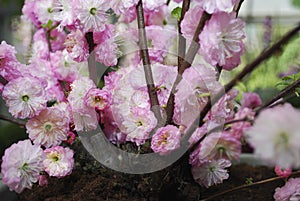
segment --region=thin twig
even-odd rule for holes
[[[289,41],[292,37],[296,35],[300,29],[300,23],[299,25],[289,32],[282,37],[278,42],[274,44],[268,49],[264,51],[252,62],[244,67],[244,69],[234,78],[227,84],[225,85],[223,90],[219,91],[216,96],[212,97],[214,98],[214,103],[216,103],[224,94],[228,92],[240,81],[247,75],[250,73],[257,67],[265,60],[269,58],[276,50]],[[186,138],[190,137],[198,127],[201,127],[204,123],[204,118],[210,110],[212,108],[212,104],[210,100],[208,102],[200,113],[198,117],[194,121],[186,133]],[[198,146],[201,141],[205,138],[205,136],[202,138],[188,150],[192,150]]]
[[[242,5],[244,1],[245,0],[241,0],[234,6],[233,11],[236,12],[236,17],[238,17],[239,12]]]
[[[180,62],[178,62],[178,74],[172,87],[171,93],[167,102],[166,110],[167,116],[167,123],[171,123],[173,115],[174,111],[175,90],[180,81],[181,81],[183,72],[189,67],[190,67],[193,61],[200,46],[198,42],[199,42],[199,36],[203,29],[205,25],[206,21],[208,21],[211,17],[211,15],[205,12],[203,12],[203,13],[196,29],[193,38],[193,40],[190,45],[188,49],[187,54],[183,54],[185,55],[184,60],[180,60]],[[189,1],[183,1],[186,2],[186,6],[187,6]]]
[[[44,29],[46,35],[46,39],[48,47],[49,54],[50,53],[52,52],[51,40],[50,42],[51,36],[51,30],[48,30]]]
[[[204,27],[206,22],[210,19],[212,15],[204,11],[200,20],[198,24],[191,43],[188,50],[184,61],[182,65],[182,67],[180,71],[181,75],[185,70],[186,68],[190,67],[200,47],[199,42],[199,36],[203,30]]]
[[[93,37],[93,32],[87,32],[85,35],[86,40],[89,46],[89,52],[88,65],[89,75],[90,79],[94,81],[95,85],[96,84],[98,83],[97,76],[97,72],[96,67],[97,69],[97,63],[95,59],[95,55],[94,51],[95,45]]]
[[[250,184],[246,184],[232,188],[222,192],[216,194],[207,198],[200,200],[201,201],[206,201],[211,200],[213,199],[221,196],[228,193],[239,190],[246,188],[255,186],[267,183],[272,182],[283,179],[280,177],[274,177],[272,178],[271,178],[256,182]],[[289,176],[294,176],[300,174],[300,170],[294,172]]]
[[[8,117],[4,115],[0,114],[0,119],[6,121],[17,125],[23,128],[25,128],[25,126],[26,122],[22,120],[11,118]]]
[[[300,77],[299,79],[295,81],[295,82],[288,86],[270,100],[263,105],[256,111],[256,115],[257,115],[264,109],[268,107],[280,99],[287,96],[288,95],[289,95],[294,92],[295,92],[296,88],[300,86]]]
[[[181,29],[181,23],[186,13],[189,9],[190,5],[190,0],[184,0],[182,4],[181,16],[179,21],[178,22],[178,54],[177,58],[178,64],[178,74],[172,87],[172,92],[169,97],[167,104],[167,106],[165,109],[167,118],[166,123],[169,124],[173,121],[172,120],[174,112],[174,107],[175,95],[174,90],[175,92],[175,87],[177,86],[181,79],[183,71],[181,68],[182,68],[186,52],[186,39],[183,37]]]
[[[167,0],[166,5],[168,6],[169,5],[171,0]]]
[[[158,121],[158,125],[162,123],[162,119],[160,111],[159,101],[158,100],[157,91],[155,87],[153,76],[151,68],[151,64],[148,50],[146,33],[145,29],[144,14],[142,2],[142,0],[140,0],[136,7],[137,19],[138,26],[139,30],[139,39],[140,53],[140,57],[142,58],[144,69],[145,75],[148,91],[149,97],[150,99],[151,109],[155,115]]]

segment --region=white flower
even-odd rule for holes
[[[229,175],[226,169],[224,169],[231,166],[231,162],[227,160],[223,159],[218,159],[220,160],[215,160],[209,161],[206,163],[200,166],[193,166],[192,169],[193,179],[194,177],[195,181],[204,186],[208,188],[209,187],[215,184],[217,184],[222,183],[224,179],[228,179]]]
[[[42,165],[43,154],[43,150],[37,145],[32,145],[31,140],[23,140],[25,141],[20,141],[16,144],[11,145],[8,149],[5,150],[5,154],[2,158],[1,171],[3,184],[5,184],[12,190],[17,191],[15,192],[20,193],[26,188],[31,189],[33,183],[37,182],[41,171],[43,170]]]
[[[68,133],[69,129],[69,119],[65,112],[56,108],[46,108],[46,109],[42,111],[39,115],[29,120],[26,124],[27,132],[29,133],[29,137],[32,141],[33,139],[34,144],[38,144],[47,147],[58,145],[63,141],[67,140]]]
[[[51,176],[58,177],[60,178],[68,175],[71,174],[73,168],[74,162],[74,161],[73,157],[74,153],[71,149],[62,147],[60,146],[54,146],[56,147],[49,148],[44,151],[44,152],[46,156],[43,162],[44,167],[46,172]]]
[[[246,132],[247,140],[251,145],[254,149],[254,153],[260,157],[273,165],[278,165],[284,168],[296,168],[300,167],[300,147],[299,143],[300,139],[300,126],[299,122],[300,116],[300,111],[296,110],[290,104],[286,104],[274,108],[262,111],[256,120],[252,128],[251,128]]]
[[[84,26],[84,29],[86,32],[91,31],[103,31],[105,28],[105,23],[107,19],[107,15],[106,12],[109,8],[109,6],[108,1],[102,0],[79,0],[77,10],[78,18]]]

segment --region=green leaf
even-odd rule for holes
[[[180,21],[182,9],[181,7],[177,7],[172,10],[171,15],[177,19],[179,21]]]
[[[292,0],[292,4],[296,7],[300,7],[300,0]]]
[[[42,27],[45,28],[50,28],[48,29],[52,28],[53,21],[51,20],[47,20],[49,21],[45,24],[42,24]]]

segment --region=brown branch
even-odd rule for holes
[[[272,56],[274,52],[276,52],[281,46],[285,44],[294,36],[299,32],[300,28],[300,24],[297,24],[299,25],[283,36],[279,41],[274,44],[269,48],[268,49],[263,51],[255,60],[246,66],[244,67],[243,71],[236,76],[232,81],[225,85],[225,92],[227,92],[231,89],[243,78],[248,74],[252,72],[255,68],[265,60]]]
[[[242,5],[244,1],[245,0],[241,0],[234,6],[233,11],[234,12],[236,12],[236,17],[238,17],[239,12]]]
[[[46,35],[46,39],[48,47],[49,53],[53,52],[52,51],[52,47],[50,39],[51,39],[51,33],[52,29],[46,30],[45,28],[44,30]]]
[[[10,118],[4,115],[0,114],[0,120],[3,120],[17,125],[23,128],[25,128],[25,126],[26,122],[22,120]]]
[[[196,29],[193,38],[193,40],[190,45],[187,54],[185,54],[185,49],[184,47],[184,51],[179,49],[178,53],[180,58],[181,54],[185,55],[184,60],[180,59],[178,59],[178,74],[174,83],[172,87],[171,93],[167,102],[167,105],[165,109],[167,116],[167,123],[171,123],[174,111],[175,97],[174,93],[177,86],[181,80],[182,79],[182,75],[186,68],[190,67],[198,51],[200,46],[198,42],[199,42],[199,36],[203,29],[205,25],[206,21],[208,21],[211,17],[211,15],[205,12],[204,11]],[[187,6],[189,6],[189,1],[184,1],[183,8],[183,12],[187,12]],[[179,38],[182,37],[181,35]]]
[[[149,97],[150,99],[151,109],[154,113],[158,121],[158,125],[162,123],[162,118],[161,116],[159,103],[157,93],[154,82],[149,55],[147,43],[147,38],[145,29],[144,14],[142,2],[142,0],[140,0],[136,7],[137,19],[138,26],[139,30],[139,39],[140,53],[140,57],[142,58],[144,69],[145,75],[148,91]]]
[[[212,97],[214,98],[214,103],[218,101],[223,95],[229,91],[241,80],[247,75],[250,73],[257,67],[265,60],[269,58],[276,50],[289,41],[293,36],[297,34],[300,29],[300,23],[299,25],[289,32],[282,37],[278,42],[274,44],[269,48],[261,53],[254,61],[244,67],[244,69],[231,81],[227,84],[224,86],[224,90],[219,91],[216,96]],[[208,101],[208,102],[199,115],[194,121],[188,130],[186,131],[185,138],[189,138],[197,128],[202,126],[204,123],[203,119],[205,117],[212,107],[212,105],[211,101]],[[190,151],[197,147],[200,142],[205,138],[205,136],[202,138],[189,149]]]
[[[283,180],[282,179],[281,177],[274,177],[272,178],[271,178],[256,182],[250,184],[246,184],[232,188],[222,192],[216,194],[207,198],[200,200],[201,201],[206,201],[211,200],[215,198],[219,197],[225,194],[235,191],[250,187],[256,186],[267,183],[272,182],[279,180]],[[300,174],[300,170],[294,172],[289,176],[294,176]]]
[[[295,82],[288,86],[270,100],[263,105],[256,111],[256,115],[257,115],[264,109],[270,106],[274,103],[280,99],[289,95],[294,92],[295,92],[296,88],[300,86],[300,77],[299,79],[295,81]]]
[[[181,29],[181,23],[186,13],[189,9],[190,5],[190,0],[184,0],[182,5],[181,16],[179,21],[178,22],[178,54],[177,58],[178,64],[178,74],[174,83],[172,87],[171,93],[168,100],[167,105],[167,107],[165,108],[167,119],[166,118],[166,123],[169,124],[172,122],[173,114],[174,114],[175,94],[175,89],[181,79],[183,71],[181,68],[182,68],[186,52],[186,39],[183,37]]]
[[[89,55],[90,53],[88,60],[88,64],[89,76],[91,80],[93,80],[96,85],[98,84],[97,77],[97,72],[96,67],[97,69],[97,63],[95,59],[95,56],[94,51],[95,45],[93,37],[93,32],[87,32],[85,35],[85,37],[89,47]]]

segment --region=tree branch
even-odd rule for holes
[[[233,11],[234,12],[236,12],[236,17],[238,17],[239,12],[242,5],[244,1],[245,0],[241,0],[234,6]]]
[[[178,61],[178,74],[174,83],[172,87],[171,93],[168,100],[166,108],[167,118],[167,123],[171,123],[173,115],[174,112],[175,90],[182,78],[182,75],[186,68],[190,67],[193,61],[200,46],[198,42],[199,42],[199,36],[203,29],[205,25],[206,21],[208,21],[211,17],[212,16],[204,11],[199,22],[194,34],[193,39],[189,47],[187,54],[184,53],[185,57],[184,56],[184,60],[180,59]],[[179,50],[178,52],[180,57],[181,52],[183,50]],[[187,6],[189,1],[183,1],[187,3],[186,4],[185,6]],[[186,10],[187,12],[186,8],[182,10]]]
[[[97,72],[96,67],[97,69],[97,63],[95,59],[95,56],[94,51],[95,45],[93,37],[93,32],[87,32],[85,35],[86,40],[89,46],[89,54],[90,54],[88,58],[88,64],[89,76],[91,80],[93,80],[96,85],[97,85],[98,82],[97,77]]]
[[[299,79],[295,81],[295,82],[288,86],[284,89],[278,94],[270,100],[263,105],[256,111],[256,115],[257,115],[264,109],[270,106],[277,101],[282,98],[286,96],[291,94],[291,93],[295,92],[295,89],[300,86],[300,77]]]
[[[189,9],[190,5],[190,0],[184,0],[182,5],[181,16],[179,21],[178,22],[178,54],[177,58],[178,64],[178,74],[174,83],[172,87],[171,93],[168,100],[167,105],[167,106],[165,109],[167,118],[166,123],[169,124],[172,122],[174,112],[175,90],[175,89],[179,82],[180,82],[182,75],[181,71],[182,72],[183,72],[181,68],[182,68],[186,52],[186,39],[182,36],[181,25],[182,20],[183,20],[186,13]]]
[[[137,20],[139,31],[139,40],[140,52],[140,56],[143,62],[144,69],[145,75],[148,91],[149,97],[150,99],[151,109],[154,113],[158,121],[158,124],[162,123],[161,119],[162,120],[158,98],[154,82],[149,55],[147,43],[147,39],[146,35],[144,19],[144,13],[143,9],[142,0],[140,0],[137,6],[136,7],[137,16]]]
[[[4,115],[0,114],[0,120],[3,120],[17,125],[23,128],[25,128],[25,126],[26,122],[18,119],[10,118]]]
[[[224,89],[217,93],[218,94],[212,98],[214,98],[214,102],[217,102],[223,95],[229,91],[241,80],[248,74],[250,73],[257,67],[265,60],[269,58],[276,50],[289,41],[292,37],[296,35],[300,29],[300,24],[298,24],[298,26],[293,29],[282,37],[279,41],[266,50],[265,50],[252,62],[244,67],[244,69],[231,81],[227,84],[224,87]],[[189,138],[197,128],[202,126],[204,123],[203,119],[205,117],[212,107],[212,105],[211,101],[208,101],[208,102],[199,115],[194,121],[190,127],[186,132],[186,138]],[[203,140],[205,136],[202,138],[188,150],[192,150]]]
[[[239,186],[227,190],[216,194],[207,198],[200,200],[201,201],[206,201],[211,200],[215,198],[219,197],[225,194],[235,191],[250,187],[256,186],[267,183],[272,182],[278,180],[282,180],[282,178],[280,177],[274,177],[272,178],[271,178],[256,182],[250,184],[246,184]],[[300,170],[294,172],[290,175],[293,176],[300,174]]]

